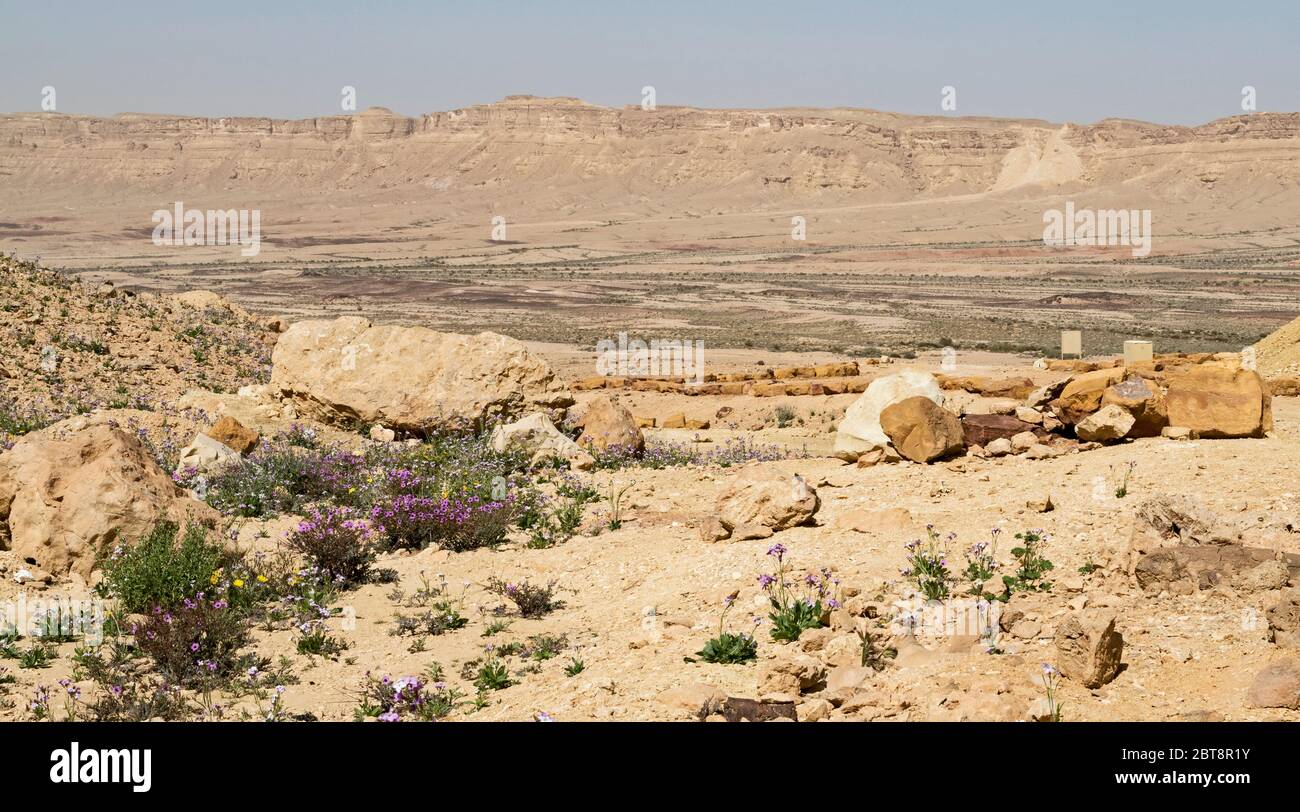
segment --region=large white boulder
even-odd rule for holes
[[[863,454],[878,448],[890,447],[890,439],[880,424],[880,413],[888,406],[911,397],[924,396],[942,407],[944,398],[937,379],[929,373],[906,371],[875,379],[848,409],[838,427],[834,451],[834,455],[851,462]]]
[[[513,419],[531,408],[562,408],[573,403],[548,364],[514,338],[487,332],[471,335],[438,332],[421,327],[375,325],[361,317],[345,317],[330,321],[314,320],[297,322],[280,336],[272,356],[273,368],[270,390],[293,400],[299,413],[329,422],[381,423],[389,428],[415,430],[438,426],[468,426],[492,418]]]

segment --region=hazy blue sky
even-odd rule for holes
[[[1259,110],[1300,111],[1300,2],[1149,1],[875,2],[788,0],[781,2],[679,2],[672,0],[573,2],[332,2],[213,0],[206,2],[19,2],[0,0],[0,112],[39,110],[42,86],[55,87],[59,112],[105,115],[123,111],[213,115],[264,115],[288,118],[339,113],[340,87],[356,86],[359,106],[382,105],[408,115],[494,101],[513,93],[574,96],[606,105],[639,104],[641,87],[654,85],[658,103],[716,107],[851,106],[914,113],[940,113],[940,89],[947,84],[957,88],[957,114],[1028,117],[1085,122],[1112,116],[1195,124],[1240,112],[1241,87],[1255,86]]]

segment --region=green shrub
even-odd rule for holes
[[[119,600],[126,613],[145,613],[156,607],[174,608],[209,584],[211,578],[227,561],[228,556],[219,545],[209,541],[202,527],[191,525],[177,543],[178,527],[174,522],[162,521],[157,524],[149,535],[129,547],[118,547],[104,564],[104,586],[109,594]]]

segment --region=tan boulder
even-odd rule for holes
[[[1024,431],[1012,436],[1009,441],[1014,452],[1024,452],[1034,447],[1039,444],[1038,436],[1031,431]]]
[[[1075,427],[1076,436],[1081,440],[1087,442],[1113,442],[1126,436],[1136,423],[1134,416],[1118,405],[1109,404],[1078,422]]]
[[[1169,425],[1186,428],[1203,438],[1261,437],[1272,429],[1271,398],[1263,381],[1255,371],[1210,364],[1203,364],[1170,376],[1166,395]]]
[[[777,532],[809,522],[820,507],[820,501],[816,491],[800,476],[784,477],[757,467],[749,467],[744,469],[729,482],[717,499],[714,516],[704,520],[714,538],[726,538],[719,533],[725,532],[734,538],[743,530],[744,535],[751,538],[764,537],[765,531]],[[714,526],[710,520],[715,518],[718,524]]]
[[[196,434],[190,443],[178,453],[177,473],[190,473],[211,471],[230,461],[237,460],[240,455],[233,449],[205,434]]]
[[[659,428],[679,429],[686,427],[686,419],[684,414],[679,412],[671,414],[659,420],[658,424]]]
[[[1077,423],[1100,408],[1106,389],[1122,381],[1125,374],[1124,368],[1114,367],[1077,374],[1067,381],[1056,398],[1049,403],[1060,419],[1067,424]]]
[[[1069,614],[1057,627],[1054,642],[1057,653],[1057,665],[1064,676],[1082,683],[1085,687],[1096,688],[1113,680],[1119,673],[1124,642],[1122,636],[1115,628],[1117,616],[1113,611],[1097,609]]]
[[[247,454],[255,448],[260,439],[260,434],[256,431],[245,426],[233,417],[224,415],[206,432],[207,436],[217,441],[241,454]]]
[[[1104,392],[1102,398],[1102,406],[1114,405],[1122,408],[1134,417],[1134,424],[1126,434],[1130,437],[1150,437],[1159,436],[1164,428],[1168,426],[1168,413],[1166,400],[1161,388],[1156,382],[1137,376],[1132,376],[1119,383],[1109,387]]]
[[[898,452],[906,458],[918,462],[929,462],[958,452],[964,447],[962,422],[958,417],[925,396],[915,396],[894,403],[884,408],[880,414],[880,424]]]
[[[1286,658],[1272,662],[1257,674],[1248,691],[1246,699],[1246,706],[1256,708],[1279,708],[1300,709],[1300,662],[1293,658]]]
[[[330,321],[314,320],[296,322],[280,337],[272,356],[273,368],[270,390],[292,399],[300,413],[330,422],[357,421],[378,422],[395,429],[419,429],[431,426],[470,426],[494,417],[514,418],[530,407],[561,408],[572,404],[572,399],[559,383],[549,365],[512,337],[485,332],[470,336],[438,332],[421,327],[375,325],[361,317],[344,317]]]
[[[644,449],[644,437],[636,417],[626,408],[605,397],[599,397],[588,403],[582,417],[582,431],[577,443],[589,450],[598,452],[613,448],[630,450],[639,455]]]
[[[891,404],[916,396],[925,397],[940,405],[945,401],[936,378],[928,373],[907,371],[874,379],[860,397],[847,408],[844,418],[838,424],[833,454],[839,458],[852,462],[868,452],[891,445],[890,440],[880,423],[881,412]]]
[[[135,435],[103,423],[79,428],[74,419],[21,438],[8,453],[0,454],[0,549],[12,550],[18,559],[58,575],[73,572],[88,580],[98,557],[119,543],[129,543],[148,534],[159,520],[168,519],[183,524],[194,519],[214,526],[219,516],[205,505],[183,495],[166,471],[160,468]]]
[[[499,453],[517,452],[528,456],[531,465],[540,465],[549,460],[558,459],[567,461],[571,467],[580,470],[587,470],[595,466],[595,459],[584,449],[556,428],[545,413],[536,412],[511,423],[496,426],[491,436],[492,448]]]

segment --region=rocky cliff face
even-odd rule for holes
[[[469,201],[507,195],[546,207],[582,209],[605,201],[648,211],[760,208],[800,201],[892,202],[992,192],[1059,191],[1123,182],[1161,199],[1180,200],[1214,189],[1260,187],[1262,195],[1300,179],[1300,114],[1260,114],[1221,119],[1198,127],[1173,127],[1113,119],[1086,126],[1027,120],[919,117],[849,109],[732,110],[605,108],[570,99],[505,98],[502,102],[407,118],[377,107],[355,115],[309,119],[205,118],[127,114],[104,118],[50,114],[0,115],[0,192],[38,201],[75,185],[87,196],[162,193],[276,195],[431,190]]]

